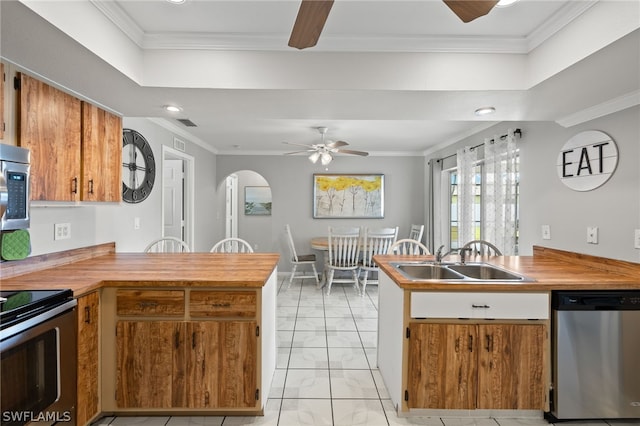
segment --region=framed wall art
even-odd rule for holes
[[[313,174],[313,218],[384,218],[384,174]]]
[[[272,201],[271,188],[268,186],[245,186],[245,196],[244,211],[245,215],[271,215],[272,205]]]

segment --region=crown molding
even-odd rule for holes
[[[607,115],[635,106],[640,105],[640,90],[636,90],[629,93],[625,94],[604,102],[574,113],[561,118],[555,121],[560,125],[566,128],[574,126]]]
[[[587,0],[583,1],[577,1],[569,2],[562,7],[556,14],[552,16],[527,36],[526,45],[527,43],[527,53],[533,50],[581,15],[598,3],[599,0]]]

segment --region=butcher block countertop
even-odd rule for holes
[[[414,281],[406,278],[393,268],[391,263],[401,261],[417,261],[415,260],[433,261],[434,256],[394,256],[388,255],[376,256],[375,260],[383,271],[400,287],[406,290],[467,291],[531,291],[640,289],[640,264],[534,246],[534,256],[504,256],[480,258],[470,258],[469,262],[482,261],[518,273],[536,281],[533,282],[502,282],[478,283],[462,282],[458,283],[430,281]],[[445,257],[445,261],[456,261],[458,256]]]
[[[225,254],[213,253],[175,253],[167,254],[151,253],[115,253],[115,245],[109,244],[26,259],[24,261],[6,262],[2,264],[1,288],[7,290],[68,288],[73,290],[76,297],[106,286],[117,287],[179,287],[183,286],[196,287],[217,287],[250,288],[262,287],[276,267],[279,257],[277,253]]]

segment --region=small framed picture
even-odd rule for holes
[[[245,186],[245,196],[244,211],[245,215],[271,215],[272,205],[272,201],[271,188],[268,186]]]

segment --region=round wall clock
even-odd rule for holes
[[[155,160],[151,147],[144,137],[136,131],[131,129],[123,129],[123,149],[122,156],[123,160],[122,189],[122,196],[124,201],[130,203],[137,203],[141,202],[147,198],[151,192],[155,181]]]

